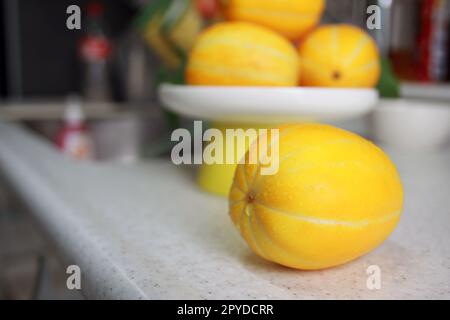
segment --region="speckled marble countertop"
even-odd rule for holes
[[[305,272],[288,269],[262,260],[251,253],[234,229],[227,214],[227,200],[203,193],[194,185],[192,170],[174,167],[167,160],[151,161],[137,165],[125,166],[101,163],[77,163],[59,154],[48,143],[13,124],[0,123],[0,168],[16,190],[29,205],[35,215],[68,258],[69,263],[81,266],[83,293],[89,298],[145,298],[214,299],[269,298],[279,299],[350,298],[450,298],[450,151],[438,153],[412,153],[388,151],[398,166],[405,188],[405,208],[401,222],[391,237],[375,251],[357,260],[342,266],[326,270]],[[367,266],[377,264],[381,270],[381,290],[370,290],[366,288]]]

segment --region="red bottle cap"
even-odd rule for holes
[[[87,14],[90,16],[97,17],[102,15],[104,11],[104,7],[102,3],[98,2],[90,2],[87,6]]]

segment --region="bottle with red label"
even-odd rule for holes
[[[104,15],[104,7],[102,3],[98,2],[90,2],[86,9],[86,17],[83,26],[85,33],[80,42],[79,47],[79,53],[83,64],[82,85],[82,91],[84,99],[88,101],[110,101],[112,97],[111,92],[109,65],[111,59],[112,49],[112,43],[105,32]]]
[[[450,0],[421,0],[421,24],[418,43],[419,56],[418,69],[418,76],[419,80],[431,82],[437,82],[445,80],[447,76],[447,72],[448,60],[450,56],[448,49],[450,20]]]
[[[66,106],[64,117],[64,123],[57,136],[56,143],[59,149],[64,153],[78,160],[90,160],[94,158],[94,151],[93,142],[84,120],[84,114],[82,109],[80,100],[74,97],[70,97]]]

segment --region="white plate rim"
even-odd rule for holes
[[[371,88],[331,88],[309,87],[251,87],[178,85],[165,83],[160,85],[158,92],[159,97],[164,106],[170,110],[188,117],[201,118],[207,120],[216,120],[220,119],[238,121],[259,121],[261,117],[272,122],[281,117],[287,120],[298,118],[315,118],[315,120],[333,120],[344,119],[364,115],[374,108],[379,99],[378,90]],[[222,97],[230,97],[234,99],[233,103]]]

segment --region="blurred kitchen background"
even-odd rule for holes
[[[165,111],[159,106],[155,88],[161,81],[182,82],[182,70],[187,50],[200,29],[220,18],[215,0],[133,0],[86,1],[64,0],[0,0],[0,121],[18,121],[45,136],[61,150],[81,159],[90,158],[96,161],[135,162],[147,157],[164,156],[170,149],[169,135],[173,127],[189,126],[189,122]],[[449,22],[450,0],[396,0],[390,1],[328,0],[323,22],[349,22],[365,28],[368,4],[380,4],[383,9],[383,30],[373,33],[383,53],[395,75],[386,80],[388,89],[380,87],[381,95],[434,100],[450,105],[450,26]],[[78,294],[65,290],[65,271],[60,266],[54,250],[27,213],[27,209],[11,192],[0,174],[0,299],[57,298],[83,298]],[[70,30],[65,26],[68,15],[65,10],[74,3],[81,8],[81,29]],[[74,133],[80,137],[76,148],[65,142],[67,136]],[[163,10],[163,17],[154,13]]]

